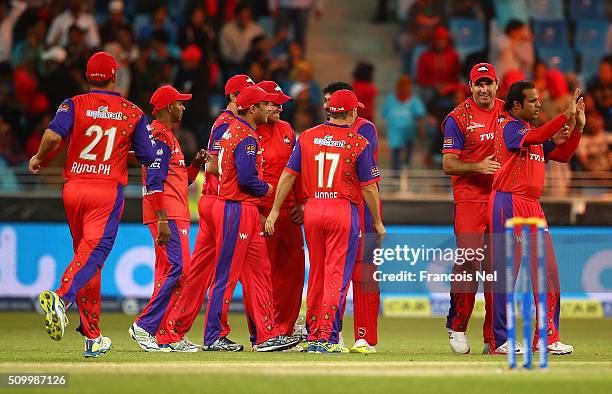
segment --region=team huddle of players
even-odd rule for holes
[[[274,81],[255,83],[246,75],[235,75],[225,83],[227,107],[217,118],[212,128],[209,143],[188,166],[172,129],[180,122],[185,108],[181,103],[192,98],[168,85],[158,88],[150,99],[155,118],[149,125],[140,109],[113,91],[118,63],[106,52],[98,52],[87,62],[87,77],[92,87],[89,93],[64,100],[44,135],[38,154],[31,159],[30,170],[38,173],[42,159],[64,138],[71,137],[64,175],[66,181],[63,197],[76,254],[61,279],[60,289],[40,293],[47,331],[54,340],[61,339],[67,324],[66,309],[76,302],[80,316],[79,331],[86,337],[84,357],[97,357],[111,349],[111,340],[100,333],[100,270],[113,245],[123,207],[122,187],[126,184],[128,155],[142,164],[143,200],[143,219],[155,241],[154,294],[128,331],[142,349],[153,352],[243,351],[243,346],[229,339],[228,311],[237,282],[241,281],[252,350],[262,352],[290,350],[323,353],[355,352],[368,353],[376,351],[379,290],[364,262],[362,233],[375,233],[379,242],[385,236],[378,190],[379,171],[376,163],[377,131],[372,123],[357,116],[358,101],[349,84],[336,81],[323,90],[328,121],[297,136],[289,124],[279,119],[283,104],[290,100]],[[199,228],[193,254],[189,249],[190,218],[186,191],[204,166],[205,179],[199,205]],[[347,290],[353,279],[356,343],[350,350],[343,346],[340,334]],[[305,326],[295,325],[300,311],[304,276],[303,224],[310,261]],[[185,337],[207,298],[203,346],[194,344]]]
[[[65,137],[70,139],[64,174],[63,198],[75,252],[56,291],[43,291],[38,298],[45,313],[45,326],[52,339],[61,340],[67,323],[66,309],[76,302],[80,317],[79,331],[85,338],[84,357],[97,357],[111,349],[111,340],[100,333],[100,272],[115,240],[123,206],[122,188],[126,185],[128,156],[142,164],[143,200],[143,221],[149,228],[155,244],[154,290],[149,302],[128,331],[142,349],[155,352],[242,351],[244,347],[229,339],[228,309],[238,280],[241,284],[252,349],[259,352],[302,350],[314,353],[375,352],[380,295],[369,256],[373,248],[386,236],[377,184],[380,178],[377,162],[378,138],[375,126],[356,114],[361,105],[349,84],[335,81],[323,90],[327,121],[296,136],[290,125],[279,119],[283,104],[290,100],[274,81],[255,83],[246,75],[235,75],[225,83],[227,106],[214,123],[208,145],[187,166],[173,128],[180,123],[185,106],[181,103],[192,98],[168,85],[158,88],[150,100],[155,118],[149,125],[141,110],[114,91],[118,63],[111,55],[99,51],[88,60],[86,75],[92,91],[63,101],[45,132],[38,153],[30,160],[30,171],[37,173],[43,160]],[[585,123],[583,102],[577,90],[566,112],[539,128],[531,128],[530,122],[537,118],[540,104],[534,85],[521,81],[511,86],[505,103],[496,99],[497,77],[491,64],[475,64],[470,74],[471,97],[454,109],[444,121],[444,171],[452,175],[455,201],[455,230],[458,246],[480,248],[490,233],[493,252],[482,268],[474,260],[452,269],[458,273],[481,270],[502,272],[504,246],[498,236],[507,217],[545,217],[539,203],[546,160],[568,161],[578,144]],[[470,352],[466,334],[478,282],[453,282],[447,326],[451,348],[460,355]],[[504,292],[492,284],[485,284],[486,317],[483,329],[486,353],[507,353]],[[547,236],[548,350],[557,354],[569,354],[574,348],[559,341],[559,278],[551,241]],[[190,215],[187,200],[187,189],[204,166],[205,181],[199,203],[199,228],[193,253],[189,248]],[[348,350],[340,337],[347,289],[351,280],[353,288],[355,345]],[[304,274],[303,226],[310,262],[304,327],[296,323],[300,311]],[[207,299],[202,346],[194,344],[185,337]]]

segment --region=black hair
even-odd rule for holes
[[[330,112],[330,119],[335,119],[346,120],[348,117],[350,113],[350,111],[343,111],[345,112],[341,112],[333,113],[335,112]]]
[[[239,116],[245,116],[247,114],[250,107],[245,109],[239,110],[237,111]]]
[[[517,19],[511,19],[506,25],[505,29],[504,30],[506,34],[507,35],[508,35],[512,32],[521,28],[525,25],[525,23]]]
[[[253,10],[251,6],[246,2],[241,2],[236,5],[234,13],[236,15],[240,14],[243,10],[247,9],[252,12]]]
[[[513,107],[514,102],[518,102],[522,107],[525,97],[524,90],[530,89],[534,89],[535,85],[531,82],[527,81],[520,81],[512,84],[510,87],[506,96],[506,100],[504,106],[505,111],[510,111]]]
[[[322,89],[322,91],[323,95],[328,94],[332,94],[337,91],[341,90],[345,90],[354,91],[353,87],[348,83],[347,82],[339,81],[334,81],[336,82],[332,82]]]
[[[600,64],[609,63],[607,64],[612,65],[612,55],[606,55],[600,60]]]
[[[104,81],[97,81],[89,79],[88,78],[88,82],[92,87],[100,89],[104,89],[108,87],[108,85],[112,82],[112,78]]]
[[[356,66],[353,72],[353,78],[357,81],[372,81],[373,77],[374,69],[375,69],[373,64],[365,62],[359,62]]]
[[[168,44],[169,42],[169,34],[167,31],[160,29],[157,30],[152,33],[152,39],[159,42],[164,44]]]

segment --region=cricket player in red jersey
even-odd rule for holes
[[[493,158],[493,139],[498,120],[503,111],[503,101],[496,99],[498,84],[495,68],[487,63],[478,63],[471,68],[469,85],[472,93],[471,97],[460,104],[446,117],[441,126],[444,134],[443,157],[443,171],[452,177],[454,201],[454,225],[457,247],[474,250],[480,249],[481,253],[473,256],[489,255],[484,250],[486,234],[490,233],[488,226],[487,214],[488,200],[494,173],[500,166]],[[473,280],[451,282],[450,306],[446,324],[451,348],[456,354],[468,354],[470,349],[466,332],[475,302],[475,295],[478,290],[478,280],[475,276],[485,264],[476,257],[461,264],[453,264],[453,273],[458,275],[469,274]],[[483,328],[485,347],[490,341],[490,300],[485,296],[485,321]]]
[[[579,144],[585,122],[583,98],[577,100],[581,90],[577,89],[566,111],[539,128],[532,128],[530,123],[538,118],[540,103],[538,93],[533,83],[525,81],[512,84],[506,98],[505,108],[507,112],[497,127],[495,138],[495,159],[503,166],[495,173],[489,203],[489,224],[493,232],[493,269],[499,273],[502,280],[498,280],[493,289],[492,315],[493,319],[490,348],[497,353],[507,353],[508,349],[506,326],[506,308],[505,279],[505,250],[504,233],[506,220],[513,217],[536,217],[546,219],[539,200],[544,183],[546,161],[551,160],[562,162],[568,162]],[[559,332],[560,288],[557,265],[549,232],[547,227],[546,232],[547,339],[548,352],[556,354],[570,354],[574,348],[560,341]],[[531,277],[534,282],[537,278],[537,268],[534,263],[531,268]],[[532,347],[537,350],[538,332],[536,328]],[[535,288],[534,294],[537,305],[538,294]]]
[[[65,181],[62,196],[73,241],[75,255],[61,278],[60,287],[55,291],[43,291],[39,297],[45,316],[46,329],[53,340],[61,340],[67,323],[66,309],[73,303],[77,303],[80,316],[80,325],[77,330],[86,337],[84,357],[97,357],[109,350],[111,346],[110,339],[101,335],[98,324],[100,317],[100,273],[104,263],[113,246],[124,204],[123,188],[127,182],[127,166],[128,150],[132,147],[138,160],[144,165],[150,165],[155,159],[155,146],[147,126],[147,120],[140,109],[114,91],[117,71],[119,66],[116,60],[106,52],[97,52],[88,60],[86,68],[86,76],[91,86],[91,92],[66,99],[60,106],[44,134],[37,154],[30,159],[29,168],[32,173],[39,173],[41,161],[65,138],[70,139],[64,173]]]
[[[377,342],[377,323],[380,307],[380,291],[378,282],[373,279],[375,268],[372,259],[375,237],[374,221],[371,212],[365,206],[365,200],[359,207],[360,213],[360,229],[361,233],[360,244],[352,276],[354,324],[354,332],[355,344],[350,348],[351,352],[367,354],[376,352],[375,346]],[[360,135],[367,139],[370,144],[376,162],[378,162],[378,133],[374,124],[367,119],[357,116],[351,127]],[[343,89],[353,91],[353,87],[345,82],[337,81],[329,84],[322,90],[324,101],[324,108],[328,120],[330,119],[329,104],[329,97],[335,92]],[[341,334],[339,342],[343,346]],[[380,209],[382,213],[382,201]]]
[[[287,336],[294,336],[294,326],[300,312],[305,271],[304,241],[302,234],[303,212],[304,206],[302,190],[296,182],[292,192],[281,208],[277,223],[278,231],[273,235],[266,238],[266,247],[272,270],[272,285],[274,293],[274,299],[275,321],[280,333]],[[276,97],[268,103],[272,110],[268,116],[267,122],[259,125],[257,129],[258,140],[263,150],[263,180],[276,188],[279,179],[290,157],[296,140],[295,133],[290,124],[279,119],[283,104],[292,99],[283,93],[280,87],[274,81],[263,81],[256,85]],[[267,218],[274,201],[274,196],[270,195],[261,199],[258,206],[260,214]]]
[[[225,93],[228,103],[226,108],[217,118],[212,127],[207,149],[207,153],[212,158],[206,163],[204,181],[201,197],[198,204],[199,220],[199,229],[190,263],[190,268],[186,275],[184,282],[185,286],[175,290],[169,303],[170,307],[157,334],[157,342],[160,346],[180,342],[191,328],[204,302],[207,291],[210,285],[214,268],[215,256],[215,233],[213,221],[213,205],[217,199],[218,187],[218,157],[222,136],[237,116],[236,97],[242,89],[254,85],[250,77],[246,75],[240,74],[232,77],[226,82]],[[227,338],[230,328],[226,318],[228,310],[224,309],[221,319],[223,329],[219,338],[211,345],[203,347],[205,351],[243,351],[243,345],[237,344]]]
[[[219,194],[213,208],[216,249],[216,262],[205,320],[204,347],[213,345],[221,336],[223,330],[222,315],[227,312],[237,281],[241,281],[246,295],[245,299],[254,331],[254,351],[265,352],[283,350],[295,346],[300,340],[280,335],[274,319],[273,294],[271,282],[271,270],[257,206],[260,198],[272,193],[273,187],[261,180],[261,160],[256,131],[257,126],[265,122],[269,112],[268,102],[274,100],[277,96],[266,93],[261,87],[251,86],[242,90],[236,100],[238,114],[237,118],[228,128],[224,134],[220,145],[219,162]]]
[[[377,184],[379,177],[379,172],[370,143],[350,127],[357,117],[357,108],[362,107],[354,93],[348,90],[339,90],[331,95],[329,101],[330,121],[310,129],[300,135],[288,164],[280,180],[273,207],[266,221],[266,232],[272,235],[275,231],[275,224],[280,214],[280,209],[290,191],[297,176],[301,175],[302,185],[306,199],[304,225],[310,260],[310,266],[307,299],[308,352],[327,353],[342,353],[342,346],[338,344],[342,313],[348,285],[356,261],[360,229],[359,207],[363,197],[374,218],[374,227],[381,241],[386,232],[380,217],[380,203]]]
[[[156,119],[151,123],[150,128],[156,144],[156,159],[152,164],[142,169],[143,177],[143,223],[147,225],[155,242],[155,256],[154,289],[148,304],[129,329],[130,336],[146,351],[175,351],[190,352],[197,351],[198,347],[184,340],[158,346],[155,340],[156,333],[166,329],[160,327],[169,305],[170,299],[176,289],[180,289],[179,279],[183,272],[189,272],[190,249],[189,240],[190,216],[188,202],[188,186],[195,180],[206,157],[205,151],[199,151],[189,167],[185,166],[185,160],[179,143],[173,132],[173,128],[180,123],[184,110],[182,102],[191,99],[191,94],[181,94],[169,84],[156,89],[150,100]]]

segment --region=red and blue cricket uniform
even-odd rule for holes
[[[245,301],[249,315],[250,325],[255,345],[279,335],[274,319],[273,292],[271,282],[271,269],[257,206],[261,198],[268,193],[269,185],[261,180],[261,160],[256,131],[242,118],[238,117],[227,129],[222,138],[219,155],[219,194],[213,208],[213,216],[215,235],[216,260],[204,325],[204,346],[212,345],[222,334],[224,328],[222,316],[226,316],[238,279],[242,283],[245,294]]]
[[[363,199],[361,187],[379,181],[379,171],[374,158],[373,150],[367,139],[355,132],[353,128],[327,122],[303,132],[297,141],[289,162],[285,170],[301,178],[302,187],[306,200],[304,216],[304,229],[309,252],[310,266],[307,297],[307,318],[308,337],[310,341],[321,340],[337,344],[341,326],[342,314],[348,283],[351,278],[358,251],[360,228],[360,215],[359,208]]]
[[[443,154],[457,154],[461,161],[469,163],[479,162],[493,154],[494,135],[499,118],[503,111],[503,101],[495,99],[492,109],[483,109],[470,97],[454,109],[441,124],[444,135]],[[452,176],[454,200],[454,229],[457,247],[475,249],[484,248],[486,238],[485,234],[489,232],[487,216],[489,198],[493,176],[478,173],[468,175]],[[476,275],[485,265],[483,261],[471,260],[462,265],[453,265],[453,273],[458,274],[469,273],[474,280],[465,282],[455,281],[451,282],[450,305],[446,327],[456,332],[466,332],[475,302],[475,295],[478,290]],[[490,341],[490,319],[485,317],[483,331],[485,343]],[[485,315],[490,316],[490,302],[485,293]]]
[[[98,324],[100,316],[100,272],[115,240],[124,204],[123,188],[127,182],[127,164],[128,150],[133,149],[138,160],[146,166],[155,160],[155,146],[147,126],[147,119],[138,107],[121,97],[117,92],[92,89],[89,93],[66,99],[59,107],[53,120],[49,123],[48,128],[70,141],[64,171],[65,184],[62,195],[67,218],[73,240],[74,256],[63,275],[57,293],[67,305],[77,301],[80,317],[79,333],[91,339],[101,336]]]
[[[360,238],[360,245],[352,277],[353,299],[354,331],[355,341],[365,339],[367,343],[373,346],[377,344],[377,321],[380,308],[380,291],[378,282],[373,279],[375,268],[372,260],[373,250],[376,246],[376,233],[374,229],[374,221],[372,215],[364,200],[360,206],[360,230],[362,234]],[[376,162],[378,162],[378,133],[374,124],[363,117],[358,117],[351,127],[369,141]]]
[[[213,205],[217,199],[218,187],[218,176],[205,170],[202,194],[198,203],[199,221],[199,228],[193,252],[190,261],[190,268],[185,277],[184,286],[172,296],[170,304],[171,308],[164,320],[164,326],[168,323],[172,323],[171,327],[165,327],[157,333],[158,343],[163,344],[173,343],[182,339],[191,328],[204,302],[212,277],[215,259],[215,234],[213,218]],[[232,112],[226,108],[217,118],[213,124],[207,148],[208,154],[212,156],[212,160],[217,160],[222,137],[229,126],[236,118]],[[227,322],[227,313],[222,318],[223,330],[221,336],[228,336],[230,328]]]
[[[546,161],[551,160],[568,162],[580,141],[581,132],[572,132],[570,138],[563,144],[558,146],[549,139],[564,126],[568,118],[563,114],[558,116],[540,128],[534,129],[528,124],[506,113],[497,128],[495,138],[495,160],[501,163],[502,167],[495,174],[489,204],[488,220],[493,232],[492,269],[498,271],[498,282],[493,285],[492,304],[491,349],[495,349],[505,343],[507,339],[506,331],[505,254],[505,220],[514,217],[536,217],[546,219],[539,201],[544,183]],[[546,227],[546,246],[547,326],[548,344],[559,341],[560,288],[557,265],[549,232]],[[531,276],[533,283],[537,283],[537,267],[534,263],[531,268]],[[515,272],[517,272],[521,256],[518,252],[515,261]],[[538,340],[538,330],[535,330],[534,347]],[[538,296],[537,291],[533,293],[537,303]]]
[[[152,164],[142,169],[143,185],[143,223],[148,226],[154,241],[155,249],[155,264],[153,293],[147,305],[134,322],[151,335],[156,335],[158,329],[162,333],[169,330],[171,325],[164,318],[176,287],[180,288],[179,281],[183,272],[189,272],[189,239],[190,217],[188,202],[188,187],[198,175],[199,167],[186,167],[184,157],[179,143],[171,129],[159,121],[155,119],[150,126],[153,137],[156,142],[156,158]],[[165,209],[171,234],[169,242],[161,247],[156,241],[158,235],[157,216],[154,212]],[[164,320],[165,326],[160,328]]]
[[[276,224],[276,231],[272,236],[266,237],[266,247],[272,270],[272,285],[274,293],[274,299],[275,321],[281,334],[289,336],[293,335],[293,328],[300,311],[305,271],[305,265],[304,242],[302,232],[302,226],[294,223],[291,217],[291,210],[298,204],[303,204],[303,197],[299,182],[295,182],[293,189],[281,207]],[[276,189],[281,175],[289,160],[296,140],[294,131],[289,123],[281,120],[273,124],[262,124],[257,127],[258,140],[263,152],[263,180]],[[260,214],[267,217],[273,205],[274,194],[262,198],[258,206]]]

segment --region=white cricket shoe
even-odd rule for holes
[[[506,342],[500,346],[496,349],[495,350],[493,354],[508,354],[509,348],[509,344],[507,340]],[[518,354],[523,354],[524,352],[523,346],[518,342],[515,342],[515,353]]]
[[[470,351],[470,347],[468,342],[468,338],[465,332],[459,332],[448,329],[448,335],[450,346],[452,350],[455,354],[468,354]]]
[[[134,339],[142,349],[148,352],[157,352],[161,351],[161,350],[157,343],[156,337],[151,335],[145,330],[140,327],[134,322],[128,331],[132,339]]]
[[[350,349],[351,354],[352,353],[356,353],[367,354],[376,353],[376,349],[375,346],[370,345],[365,339],[361,338],[360,337]]]
[[[551,354],[558,355],[564,355],[569,354],[573,352],[573,346],[572,346],[558,341],[547,345],[548,352]]]

